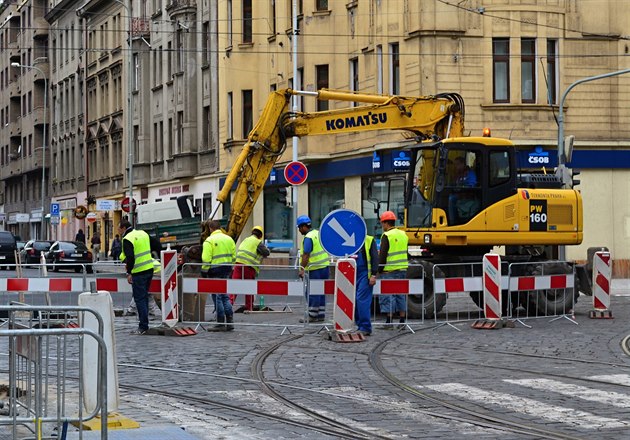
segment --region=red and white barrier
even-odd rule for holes
[[[593,259],[593,309],[590,313],[590,318],[604,318],[611,319],[612,315],[610,309],[610,289],[612,272],[610,252],[595,252]]]
[[[501,283],[501,260],[499,255],[489,253],[484,255],[483,260],[483,282],[484,304],[484,312],[486,320],[500,320],[502,316],[502,298],[500,285]]]
[[[356,292],[356,261],[351,258],[344,258],[337,261],[335,276],[335,292],[333,314],[333,322],[335,330],[346,332],[352,330],[354,323],[354,319]]]
[[[161,251],[161,262],[160,283],[162,311],[162,323],[172,328],[176,325],[179,319],[178,291],[177,272],[177,251],[173,250]]]
[[[270,295],[283,296],[304,296],[304,286],[302,280],[248,280],[189,278],[183,278],[183,292],[188,293],[230,294]]]
[[[509,287],[510,291],[514,292],[521,291],[540,290],[574,288],[574,274],[561,274],[559,275],[550,275],[528,276],[514,277],[510,278]]]
[[[9,292],[84,292],[83,278],[0,278],[0,291]]]
[[[377,280],[377,281],[373,288],[373,295],[378,295],[401,294],[403,295],[424,294],[424,279],[396,279],[386,280]],[[309,285],[309,295],[333,295],[335,292],[335,287],[334,280],[310,280]]]

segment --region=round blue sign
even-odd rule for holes
[[[284,175],[285,179],[289,184],[294,185],[300,185],[305,182],[308,176],[308,171],[305,165],[301,162],[297,161],[293,161],[286,165],[284,171]]]
[[[365,221],[362,216],[354,211],[346,209],[339,209],[329,213],[323,220],[319,230],[319,235],[321,244],[325,251],[334,256],[338,257],[342,257],[354,254],[360,249],[364,242],[367,234],[367,229]]]

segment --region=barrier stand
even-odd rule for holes
[[[576,325],[579,325],[575,318],[574,312],[575,302],[575,298],[573,298],[572,305],[571,309],[569,310],[570,314],[564,313],[550,320],[549,322],[553,322],[561,319],[565,319]],[[552,279],[561,279],[559,280],[565,279],[565,284],[561,287],[566,289],[569,284],[566,282],[569,278],[567,277],[553,277],[552,275]],[[572,281],[570,285],[573,286],[573,290],[575,287],[575,283],[573,282],[575,274],[573,273],[571,277],[569,277]]]
[[[178,287],[177,264],[177,251],[171,250],[169,245],[166,250],[161,251],[160,289],[161,297],[162,324],[158,327],[150,327],[145,334],[149,335],[170,336],[189,336],[197,334],[197,330],[190,327],[176,327],[179,320]]]
[[[328,339],[337,342],[361,342],[365,340],[363,334],[357,333],[353,333],[356,293],[356,261],[351,258],[341,258],[337,261],[335,275],[335,293],[334,298],[333,321],[334,330],[328,332]]]
[[[613,319],[612,313],[609,309],[610,305],[610,284],[612,271],[611,264],[610,253],[599,251],[594,254],[593,261],[593,310],[590,311],[589,318],[594,319]]]
[[[48,277],[47,268],[45,256],[43,251],[41,251],[40,258],[40,272],[42,277]]]
[[[485,319],[477,320],[472,324],[472,328],[479,329],[499,329],[511,324],[512,328],[514,324],[502,319],[502,303],[501,280],[501,257],[497,254],[489,253],[484,255],[483,260],[483,284],[484,306],[484,313]]]

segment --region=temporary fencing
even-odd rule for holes
[[[5,417],[0,417],[0,425],[8,426],[14,439],[27,438],[52,438],[43,434],[55,430],[58,436],[65,438],[69,423],[75,424],[82,430],[82,423],[101,415],[101,439],[107,439],[107,370],[106,366],[107,350],[105,342],[101,334],[85,328],[73,328],[70,324],[77,314],[89,314],[96,319],[102,332],[103,322],[99,314],[86,307],[67,307],[12,305],[0,307],[0,312],[8,316],[8,329],[0,329],[0,338],[7,338],[9,349],[8,367],[9,373],[8,404],[3,408]],[[96,342],[98,349],[96,368],[98,373],[98,380],[96,392],[96,407],[85,414],[81,403],[87,390],[83,387],[83,346],[85,336]],[[68,356],[79,357],[79,363],[69,361]]]

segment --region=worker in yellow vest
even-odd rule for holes
[[[138,329],[131,333],[140,335],[145,334],[149,327],[149,289],[154,272],[154,261],[152,255],[152,251],[159,253],[160,249],[159,242],[152,241],[148,234],[144,231],[134,229],[129,221],[125,219],[120,221],[118,227],[122,237],[122,251],[120,255],[121,261],[125,263],[127,276],[127,280],[132,286],[133,298],[136,304],[138,314],[139,324]]]
[[[368,336],[372,334],[371,317],[371,309],[373,294],[373,287],[376,283],[379,264],[379,256],[376,244],[373,236],[367,235],[363,245],[357,253],[352,257],[356,259],[356,273],[355,321],[358,333]]]
[[[229,278],[231,273],[235,257],[235,243],[233,239],[222,231],[219,222],[215,220],[211,220],[207,223],[210,234],[203,243],[202,260],[202,275],[207,278]],[[233,310],[227,293],[223,294],[212,294],[215,303],[217,318],[217,324],[213,327],[209,328],[208,331],[230,331],[234,329],[233,322]]]
[[[311,219],[306,215],[300,215],[297,220],[298,231],[304,236],[301,247],[301,267],[299,271],[299,276],[304,277],[306,273],[310,279],[329,279],[329,256],[322,246],[319,239],[319,231],[312,228]],[[323,322],[325,318],[326,300],[325,295],[315,295],[311,296],[307,290],[308,304],[308,318],[307,322]],[[303,318],[300,322],[304,322]]]
[[[258,275],[263,258],[270,256],[270,252],[263,242],[264,235],[262,226],[254,226],[251,235],[243,240],[236,251],[236,262],[232,274],[232,279],[255,279]],[[245,311],[253,311],[254,295],[245,295],[245,305],[235,311],[237,313]],[[237,295],[230,295],[232,305]]]
[[[384,232],[381,237],[379,256],[379,275],[381,279],[405,279],[408,266],[408,238],[405,232],[395,227],[396,215],[391,211],[386,211],[380,216],[380,221]],[[392,324],[392,316],[397,313],[399,317],[399,321],[403,327],[406,319],[406,297],[403,293],[393,295],[383,295],[379,296],[380,312],[386,314],[386,324]]]

